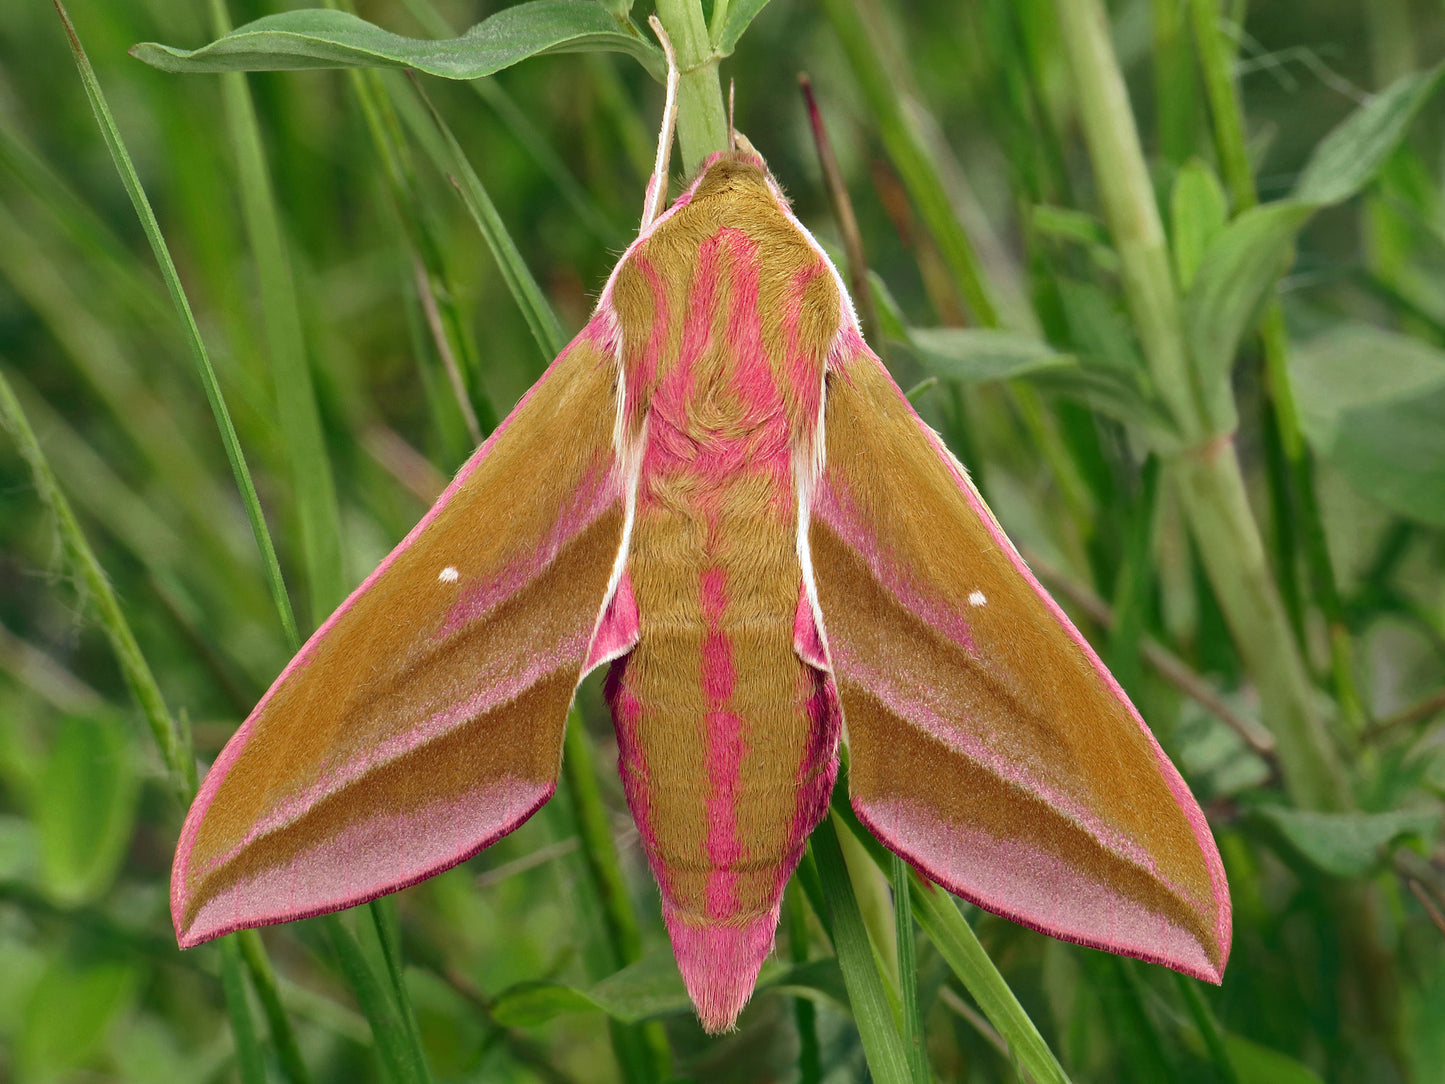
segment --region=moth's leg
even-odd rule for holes
[[[656,15],[651,15],[648,21],[666,56],[668,67],[665,104],[653,174],[647,187],[640,229],[646,230],[663,210],[667,199],[670,156],[676,124],[679,72],[675,52],[663,25]]]
[[[737,133],[734,125],[735,105],[735,80],[730,78],[729,83],[728,106],[728,126],[729,150],[737,151]]]

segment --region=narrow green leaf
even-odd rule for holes
[[[1103,222],[1093,215],[1076,209],[1040,203],[1029,209],[1028,224],[1031,231],[1038,236],[1081,246],[1094,265],[1111,276],[1117,275],[1120,266],[1119,257],[1108,231]]]
[[[406,122],[438,169],[453,180],[467,210],[483,237],[545,360],[550,362],[567,342],[555,315],[512,238],[487,191],[446,122],[423,96],[425,111],[416,108],[416,101],[398,95],[396,102]]]
[[[245,75],[233,72],[222,76],[224,111],[234,147],[241,202],[248,238],[257,266],[263,322],[279,423],[285,441],[309,591],[311,626],[318,625],[344,598],[347,593],[340,547],[340,515],[307,353],[297,287],[253,101]],[[212,0],[213,22],[219,32],[230,29],[224,0]]]
[[[42,876],[47,892],[59,902],[70,905],[94,901],[110,886],[129,845],[135,819],[138,784],[127,735],[117,720],[105,720],[84,716],[73,716],[62,721],[48,757],[36,796],[35,820],[42,839]]]
[[[910,1080],[908,1063],[869,938],[852,887],[832,818],[828,815],[813,833],[809,846],[815,858],[825,900],[831,919],[831,935],[872,1077],[879,1084],[901,1084]]]
[[[402,1025],[406,1031],[411,1059],[423,1081],[430,1082],[432,1077],[404,974],[404,966],[401,955],[400,924],[394,898],[384,897],[371,901],[367,906],[380,949],[392,998]]]
[[[1438,87],[1445,70],[1445,63],[1425,71],[1411,73],[1400,78],[1356,110],[1328,134],[1316,147],[1299,178],[1293,194],[1295,200],[1321,205],[1337,203],[1351,197],[1371,181],[1406,133],[1411,122]]]
[[[1303,431],[1316,453],[1336,468],[1355,489],[1400,513],[1435,525],[1445,525],[1445,352],[1415,338],[1364,325],[1346,325],[1313,340],[1294,353],[1291,364]]]
[[[916,938],[912,914],[909,882],[910,872],[908,864],[898,854],[892,854],[890,880],[892,884],[898,952],[898,974],[902,1015],[902,1034],[909,1071],[914,1084],[930,1084],[931,1075],[919,1002],[919,979],[916,960]]]
[[[1298,231],[1316,208],[1296,201],[1281,201],[1254,208],[1237,217],[1206,250],[1183,302],[1182,313],[1185,335],[1191,349],[1198,378],[1206,389],[1225,383],[1242,337],[1251,330],[1293,258],[1294,242]]]
[[[912,347],[924,367],[941,377],[968,384],[1011,379],[1047,370],[1077,367],[1077,362],[1071,356],[1057,352],[1045,342],[1027,334],[988,328],[913,328],[907,329],[905,343]]]
[[[1230,1058],[1227,1044],[1209,1005],[1200,989],[1201,981],[1175,972],[1174,978],[1202,1040],[1205,1050],[1224,1084],[1241,1084]]]
[[[1228,216],[1227,200],[1222,185],[1210,165],[1195,157],[1185,164],[1176,177],[1171,193],[1171,241],[1176,275],[1181,290],[1189,290],[1205,253],[1226,227]]]
[[[1433,839],[1440,829],[1441,813],[1438,808],[1404,809],[1381,813],[1324,813],[1270,806],[1260,809],[1260,815],[1275,825],[1292,846],[1319,868],[1334,876],[1344,878],[1364,876],[1377,866],[1384,850],[1401,838],[1415,836],[1427,841]]]
[[[283,1071],[291,1084],[310,1084],[312,1078],[303,1060],[295,1033],[281,1000],[274,971],[266,954],[259,933],[254,929],[240,931],[234,935],[267,1019],[273,1045]]]
[[[955,285],[979,326],[994,327],[1000,325],[998,311],[974,244],[956,216],[937,163],[911,109],[918,108],[907,88],[911,75],[898,50],[885,47],[886,31],[870,22],[879,13],[871,4],[865,9],[854,0],[823,0],[822,6],[878,126],[883,143],[923,221],[935,239]]]
[[[242,1084],[266,1084],[266,1078],[264,1054],[258,1040],[246,995],[240,951],[234,937],[224,937],[218,944],[221,957],[222,984],[236,1050],[237,1063]]]
[[[348,12],[326,9],[303,9],[262,17],[198,49],[186,50],[151,42],[135,45],[131,55],[160,69],[175,72],[210,72],[362,67],[407,68],[450,79],[471,79],[493,74],[533,56],[610,50],[634,56],[658,80],[665,78],[665,62],[659,49],[592,0],[532,0],[503,9],[456,38],[434,40],[409,38],[386,31]]]
[[[740,38],[752,22],[767,4],[769,0],[734,0],[727,10],[725,22],[720,33],[712,43],[718,56],[725,57],[732,54]]]
[[[1037,1084],[1068,1084],[1068,1077],[1032,1021],[990,959],[950,895],[942,889],[918,879],[916,874],[912,881],[912,897],[917,920],[989,1020],[1008,1044],[1011,1051]]]
[[[61,0],[54,3],[67,33],[76,64],[103,137],[150,244],[185,332],[253,531],[283,628],[293,647],[300,647],[297,627],[271,539],[238,438],[198,326],[167,245],[112,114],[92,68]],[[161,750],[173,768],[176,762],[164,742]],[[194,765],[187,765],[186,769],[194,791]]]
[[[335,949],[343,976],[354,993],[371,1030],[377,1048],[390,1078],[397,1084],[423,1084],[429,1077],[412,1042],[412,1037],[389,996],[382,980],[377,976],[361,946],[336,914],[323,916],[323,922]]]

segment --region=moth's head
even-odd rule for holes
[[[705,201],[712,197],[724,196],[749,202],[755,199],[767,204],[787,206],[788,202],[781,188],[771,174],[763,158],[741,133],[733,132],[734,148],[709,155],[703,162],[686,190],[675,202],[674,207],[695,201]]]

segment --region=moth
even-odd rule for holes
[[[850,800],[861,821],[888,847],[961,898],[1055,937],[1142,958],[1217,983],[1229,952],[1231,907],[1221,861],[1198,804],[1116,681],[1025,565],[952,454],[916,414],[864,339],[843,281],[747,142],[709,158],[665,213],[671,121],[665,121],[640,233],[616,265],[587,324],[470,460],[419,524],[303,646],[213,764],[186,819],[174,862],[171,905],[179,943],[186,948],[234,930],[349,908],[462,863],[524,822],[555,793],[567,710],[582,676],[604,665],[622,783],[654,876],[677,963],[704,1028],[733,1027],[773,946],[783,890],[828,802],[845,724],[851,753]]]

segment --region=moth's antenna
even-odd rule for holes
[[[728,112],[729,150],[737,151],[737,134],[734,123],[735,109],[735,80],[730,77],[729,83]]]
[[[646,230],[656,219],[663,209],[667,198],[670,157],[676,122],[679,73],[675,52],[663,25],[656,15],[651,15],[648,21],[664,52],[668,67],[665,104],[653,174],[648,183],[640,229]]]

